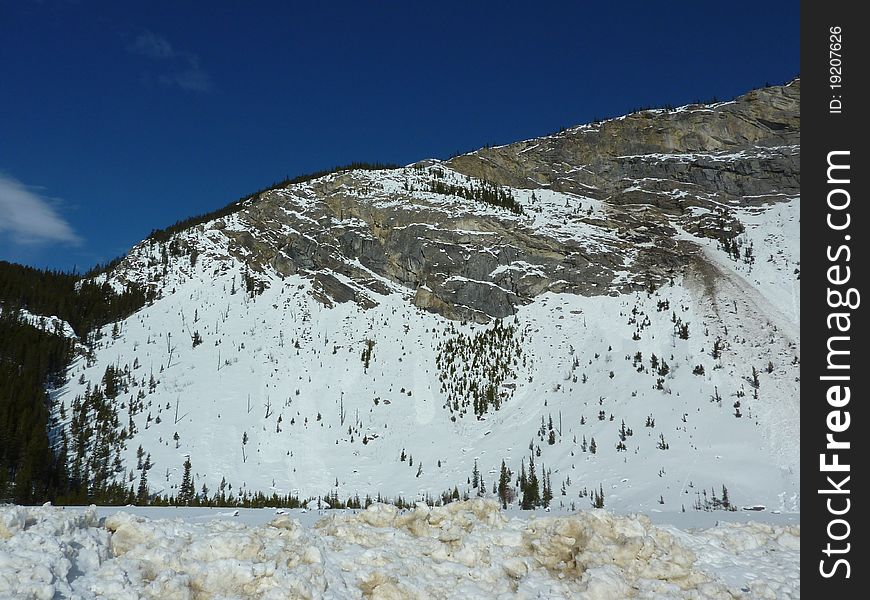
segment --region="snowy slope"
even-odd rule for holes
[[[583,295],[545,291],[497,325],[452,321],[414,306],[415,291],[370,271],[381,292],[372,293],[338,270],[329,275],[364,295],[367,302],[328,302],[310,275],[279,273],[269,265],[250,266],[251,256],[233,240],[254,230],[243,213],[177,234],[171,243],[196,250],[196,257],[167,251],[167,244],[142,242],[110,277],[117,287],[134,280],[159,288],[161,297],[118,325],[105,327],[93,353],[71,366],[68,384],[57,393],[69,421],[75,398],[101,383],[108,366],[120,372],[121,391],[115,400],[119,429],[136,431],[119,454],[117,477],[137,487],[139,446],[152,457],[148,480],[151,493],[177,494],[185,457],[190,455],[197,492],[204,486],[214,493],[223,477],[233,489],[317,496],[337,491],[341,498],[366,494],[413,499],[454,489],[476,493],[468,483],[476,460],[490,497],[502,459],[516,475],[532,453],[537,469],[549,468],[556,505],[589,507],[588,491],[603,487],[607,507],[644,511],[682,511],[727,487],[732,503],[786,511],[799,511],[798,431],[799,297],[794,271],[798,263],[798,198],[777,203],[733,208],[730,215],[744,226],[740,244],[752,244],[756,261],[751,265],[732,258],[715,240],[687,233],[676,220],[668,225],[703,256],[656,290]],[[511,193],[526,209],[526,216],[509,216],[499,209],[412,188],[430,175],[403,169],[326,177],[327,182],[352,181],[341,191],[363,205],[406,204],[409,196],[430,211],[498,216],[619,264],[616,283],[643,280],[633,265],[641,244],[626,244],[607,225],[619,209],[598,200],[550,190],[512,189]],[[450,388],[459,385],[459,375],[441,366],[447,342],[512,325],[507,345],[482,347],[485,356],[513,349],[507,373],[499,380],[500,408],[477,419],[472,411],[450,410]],[[285,211],[303,225],[317,181],[279,191]],[[271,236],[294,235],[292,227],[275,221],[273,229],[260,231],[256,243],[267,243]],[[520,261],[497,267],[520,277],[535,276],[536,266]],[[470,362],[468,380],[487,376]],[[621,424],[632,431],[619,450]],[[463,178],[440,165],[447,178]],[[585,218],[572,219],[580,204]],[[372,348],[367,369],[363,352]]]
[[[46,316],[34,314],[25,309],[18,309],[18,315],[20,320],[38,329],[52,333],[66,338],[77,339],[78,337],[70,324],[66,321],[56,316]],[[0,315],[3,311],[3,307],[0,305]]]

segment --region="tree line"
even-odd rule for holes
[[[132,314],[147,302],[145,292],[134,286],[119,294],[109,285],[86,280],[76,273],[37,269],[0,261],[0,396],[0,501],[34,503],[69,496],[79,485],[67,470],[67,456],[61,439],[54,434],[58,425],[52,422],[53,404],[48,390],[63,384],[67,368],[77,353],[77,340],[65,337],[62,332],[33,326],[23,319],[22,309],[41,316],[55,316],[70,323],[78,338],[78,342],[87,345],[93,341],[92,333],[99,327]],[[101,487],[99,495],[114,494],[107,484]],[[94,502],[104,498],[83,498]]]

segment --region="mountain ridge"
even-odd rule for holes
[[[89,353],[72,363],[66,384],[53,391],[55,436],[68,449],[71,472],[94,488],[113,480],[145,490],[143,498],[180,495],[185,461],[190,460],[196,489],[217,490],[223,480],[246,492],[346,497],[382,493],[391,497],[435,498],[456,488],[463,494],[491,495],[502,459],[512,472],[510,489],[518,501],[524,490],[515,475],[531,466],[559,492],[551,501],[571,506],[590,502],[590,491],[602,489],[608,506],[636,510],[675,510],[711,507],[708,490],[727,486],[736,502],[799,511],[797,448],[799,432],[799,85],[798,81],[709,107],[652,111],[443,161],[426,160],[398,169],[341,172],[260,193],[229,214],[139,244],[119,263],[93,280],[121,290],[141,286],[151,299],[141,310],[91,336]],[[646,142],[640,158],[611,129],[681,122],[667,147]],[[725,147],[722,135],[687,136],[682,130],[712,120],[739,142]],[[608,139],[598,155],[584,145],[584,136]],[[540,181],[547,160],[554,162],[550,181]],[[469,482],[478,465],[486,487]]]

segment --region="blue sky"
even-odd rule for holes
[[[681,104],[712,97],[729,98],[765,83],[782,83],[799,74],[799,4],[795,2],[498,2],[314,2],[310,3],[254,2],[164,2],[14,1],[0,0],[0,258],[45,267],[82,270],[117,256],[155,229],[218,207],[282,178],[358,160],[403,163],[537,136],[568,126],[650,105]]]

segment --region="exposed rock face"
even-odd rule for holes
[[[663,284],[695,260],[697,249],[679,230],[728,243],[742,228],[729,214],[729,207],[760,205],[799,195],[800,81],[754,91],[731,102],[640,112],[610,121],[577,127],[555,135],[471,153],[445,162],[427,161],[402,170],[346,172],[263,194],[238,214],[235,227],[221,220],[214,225],[234,240],[233,249],[256,270],[273,269],[280,275],[309,274],[313,280],[316,297],[325,303],[354,301],[369,306],[396,285],[407,289],[416,305],[449,318],[483,322],[512,315],[518,306],[547,290],[591,295],[613,293]],[[432,192],[434,180],[475,189],[483,179],[508,188],[524,210],[523,215],[449,194]]]
[[[705,200],[735,202],[774,197],[780,194],[797,195],[799,191],[800,80],[788,85],[755,90],[733,101],[711,105],[690,105],[673,111],[657,110],[643,111],[613,120],[573,128],[556,135],[478,151],[452,159],[449,164],[460,172],[518,188],[543,187],[597,197],[616,204],[649,204],[679,212],[681,207]],[[677,202],[677,191],[686,192],[682,202]]]

